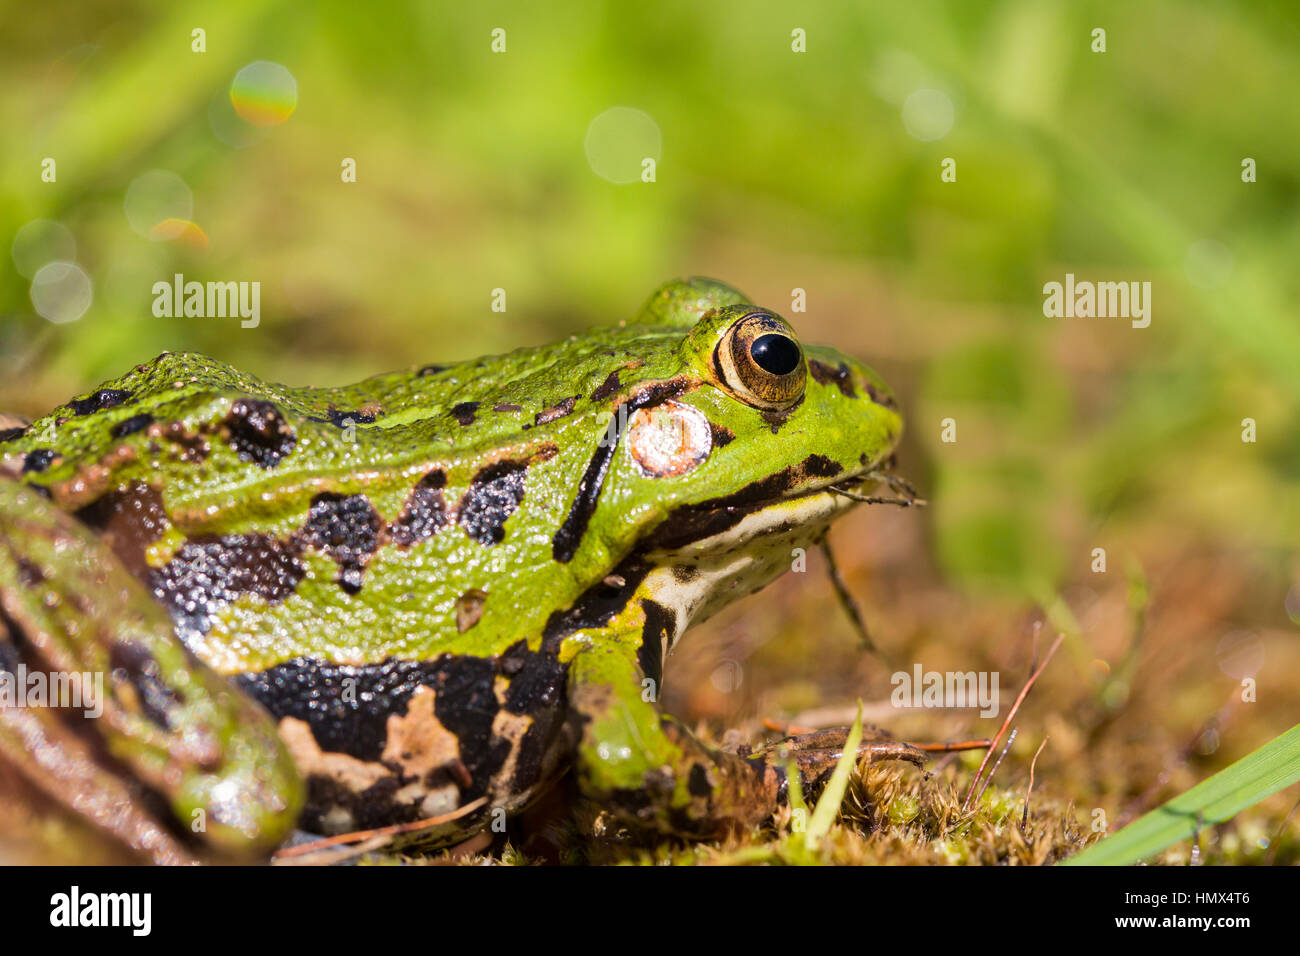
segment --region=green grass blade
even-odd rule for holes
[[[853,767],[857,758],[857,750],[862,738],[862,708],[860,700],[856,718],[846,741],[844,749],[808,823],[806,839],[810,846],[815,846],[818,840],[828,832],[835,819],[845,794]]]
[[[1237,813],[1300,779],[1300,724],[1250,754],[1109,837],[1067,860],[1061,865],[1129,865],[1144,859],[1175,843],[1192,837],[1199,826],[1208,826],[1228,820]]]

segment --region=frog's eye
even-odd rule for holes
[[[723,385],[748,404],[761,408],[777,408],[790,405],[803,395],[807,367],[801,348],[790,326],[777,316],[766,312],[750,312],[733,324],[720,341],[715,352],[715,364]]]

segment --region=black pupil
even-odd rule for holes
[[[781,376],[788,374],[797,368],[801,358],[799,346],[787,336],[770,332],[759,337],[751,343],[750,354],[756,364],[764,370],[774,375]]]

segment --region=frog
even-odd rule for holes
[[[904,423],[895,394],[872,368],[833,348],[802,343],[789,321],[720,281],[697,277],[664,283],[629,321],[493,357],[412,367],[340,387],[292,387],[268,382],[197,353],[167,352],[30,423],[0,431],[0,672],[42,674],[91,700],[91,707],[0,705],[0,760],[35,794],[146,863],[266,858],[296,834],[335,835],[411,826],[432,846],[449,846],[521,813],[562,776],[628,833],[703,840],[772,824],[788,806],[793,774],[809,793],[844,754],[846,731],[820,731],[757,749],[709,747],[660,706],[665,661],[688,627],[777,578],[890,475]],[[919,761],[918,750],[880,737],[861,743],[857,757]]]

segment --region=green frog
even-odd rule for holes
[[[383,374],[343,388],[299,388],[267,383],[199,354],[166,353],[26,426],[0,431],[0,672],[43,676],[87,705],[0,705],[0,758],[35,792],[147,861],[265,856],[295,831],[332,835],[427,820],[426,837],[446,846],[519,811],[570,768],[582,792],[631,829],[691,838],[765,824],[785,805],[789,771],[812,787],[841,756],[843,732],[791,738],[778,750],[731,753],[708,748],[658,707],[664,660],[688,626],[776,578],[887,473],[903,424],[894,396],[875,372],[833,349],[802,344],[787,321],[722,283],[698,278],[664,284],[631,322],[500,356]],[[863,746],[872,756],[918,758],[907,745],[879,739]]]

